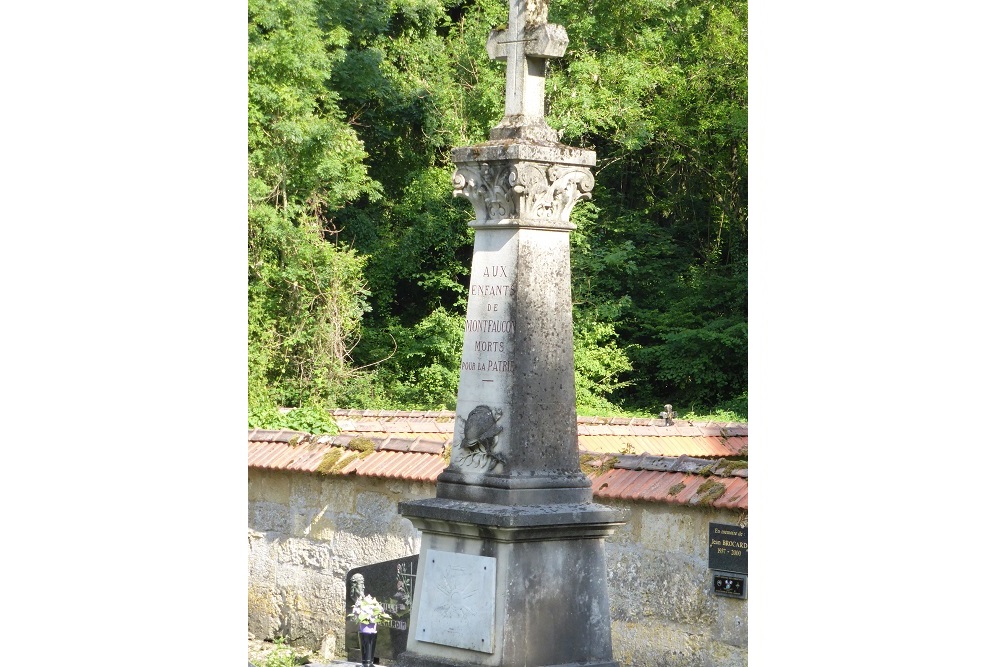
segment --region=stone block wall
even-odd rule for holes
[[[434,496],[434,485],[349,476],[325,477],[314,474],[250,469],[248,494],[249,562],[248,585],[248,630],[259,638],[287,637],[294,644],[318,649],[331,636],[338,650],[342,651],[346,594],[345,576],[354,567],[418,553],[420,534],[396,512],[397,502]]]
[[[707,542],[710,522],[737,524],[740,513],[710,508],[680,506],[645,502],[601,501],[605,504],[630,511],[629,521],[606,541],[612,632],[615,657],[622,665],[688,667],[734,667],[747,665],[747,601],[716,596],[712,591],[712,573],[708,568]]]
[[[248,630],[259,638],[288,637],[294,644],[315,648],[334,645],[342,656],[346,572],[355,567],[419,553],[420,533],[396,512],[398,502],[434,497],[434,484],[351,476],[326,477],[310,473],[249,469],[248,508],[249,560],[248,587]],[[715,597],[707,557],[708,522],[738,523],[738,512],[652,503],[601,500],[605,504],[629,510],[630,518],[606,543],[614,657],[625,667],[734,667],[747,665],[747,601]]]

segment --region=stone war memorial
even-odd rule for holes
[[[562,56],[569,42],[564,27],[547,23],[547,0],[510,0],[508,26],[490,33],[485,45],[491,58],[506,62],[505,114],[485,143],[453,149],[454,193],[468,198],[475,210],[475,237],[451,462],[437,479],[436,497],[399,503],[399,510],[422,534],[405,650],[395,660],[406,667],[617,665],[612,656],[605,540],[626,518],[620,511],[594,503],[590,480],[581,472],[576,427],[570,270],[570,212],[594,187],[595,152],[561,144],[543,116],[546,60]]]

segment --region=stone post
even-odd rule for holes
[[[570,213],[577,200],[591,197],[595,152],[562,145],[544,118],[544,60],[563,55],[568,42],[564,27],[547,24],[548,1],[510,0],[508,28],[491,32],[486,45],[492,59],[507,61],[506,113],[485,143],[454,149],[454,194],[467,197],[475,210],[475,238],[451,463],[437,480],[437,498],[401,503],[399,512],[423,532],[407,651],[398,658],[401,665],[416,667],[476,665],[538,667],[570,664],[591,667],[618,665],[612,660],[604,540],[625,519],[618,511],[593,503],[590,481],[580,470],[576,421],[569,249]]]

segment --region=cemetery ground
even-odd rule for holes
[[[258,638],[248,631],[248,662],[256,667],[264,667],[267,657],[276,648],[276,644],[269,639]],[[304,647],[293,646],[292,649],[296,658],[296,664],[319,663],[326,663],[331,661],[323,658],[319,653]]]

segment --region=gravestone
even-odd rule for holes
[[[354,568],[347,573],[345,609],[346,615],[344,644],[348,660],[360,663],[360,641],[358,635],[358,624],[351,620],[349,614],[358,597],[367,594],[376,598],[393,620],[379,624],[375,649],[375,663],[386,664],[405,650],[413,600],[414,581],[419,557],[415,555]]]
[[[454,194],[468,198],[475,212],[475,241],[450,465],[438,476],[436,498],[399,503],[399,512],[423,532],[407,651],[398,656],[398,663],[410,667],[493,665],[597,667],[613,665],[604,540],[625,519],[620,512],[592,502],[591,482],[580,470],[576,422],[569,245],[570,213],[577,200],[591,196],[595,152],[563,145],[544,119],[544,61],[563,55],[568,42],[565,28],[547,23],[548,1],[510,0],[508,26],[490,33],[486,45],[491,58],[507,62],[505,115],[485,143],[454,149]]]

